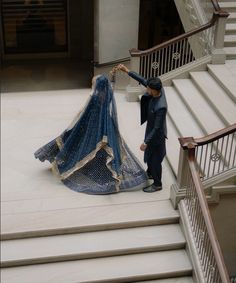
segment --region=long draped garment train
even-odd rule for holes
[[[127,191],[140,189],[146,186],[147,182],[147,175],[139,162],[130,150],[119,132],[117,117],[116,106],[112,88],[108,79],[103,74],[97,78],[94,91],[86,106],[77,116],[72,123],[62,134],[39,149],[35,153],[35,157],[42,161],[48,160],[52,165],[54,170],[60,177],[62,182],[68,187],[73,190],[90,194],[106,194],[115,193],[121,191]]]

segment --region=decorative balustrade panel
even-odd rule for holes
[[[163,75],[202,58],[208,55],[211,55],[215,48],[222,49],[222,32],[225,27],[225,20],[219,20],[226,18],[229,14],[221,10],[217,0],[199,0],[199,3],[203,11],[202,12],[205,16],[206,23],[199,27],[164,43],[144,51],[133,49],[130,51],[131,55],[131,63],[133,57],[139,57],[139,66],[135,64],[135,71],[139,73],[146,78],[154,77]],[[222,62],[224,61],[224,57],[222,57]]]
[[[180,67],[186,65],[199,59],[205,56],[210,54],[210,51],[213,45],[214,39],[214,27],[205,30],[200,32],[189,37],[185,38],[168,45],[160,49],[154,50],[153,52],[141,55],[140,60],[140,73],[143,77],[147,78],[159,76],[179,68]]]
[[[190,62],[191,62],[195,59],[188,40],[187,38],[181,41],[177,42],[154,52],[150,54],[142,56],[140,62],[140,73],[146,78],[159,76],[166,73],[178,68],[181,66],[185,65]]]
[[[198,168],[198,170],[201,180],[204,181],[208,179],[216,176],[231,169],[236,167],[236,136],[235,132],[216,140],[213,142],[198,146],[196,149],[195,156]]]

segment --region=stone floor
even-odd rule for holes
[[[47,211],[59,209],[98,206],[104,206],[114,204],[146,202],[158,200],[165,200],[169,198],[169,190],[171,185],[175,180],[170,170],[166,161],[164,161],[163,167],[163,177],[164,187],[163,191],[150,194],[145,193],[141,191],[102,196],[88,195],[72,191],[66,187],[52,174],[49,163],[42,163],[34,159],[33,153],[41,146],[58,135],[65,129],[76,114],[84,105],[89,96],[90,89],[75,89],[73,90],[21,92],[2,93],[2,188],[1,192],[2,210],[2,214],[15,214],[40,211]],[[116,91],[115,95],[117,103],[120,131],[133,152],[144,166],[142,153],[139,149],[139,144],[143,141],[144,128],[139,125],[139,103],[127,103],[124,92]]]

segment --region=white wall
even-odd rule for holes
[[[129,57],[129,49],[133,48],[137,48],[138,44],[139,13],[139,0],[95,0],[95,52],[94,56],[95,60],[99,63],[104,63]]]

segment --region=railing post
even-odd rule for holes
[[[193,137],[189,137],[185,138],[179,138],[180,146],[179,159],[178,168],[177,179],[177,183],[173,184],[172,184],[170,192],[170,198],[175,209],[177,209],[178,205],[178,204],[181,200],[185,198],[186,194],[186,187],[188,183],[188,169],[187,171],[188,165],[188,152],[190,149],[194,149],[196,147],[197,143],[195,142]]]
[[[224,64],[226,59],[226,55],[224,49],[224,40],[226,23],[228,15],[229,14],[225,12],[221,12],[217,14],[215,11],[214,16],[218,18],[217,19],[215,26],[214,39],[214,44],[212,52],[212,64]]]
[[[142,94],[142,90],[138,82],[135,80],[131,78],[129,84],[126,89],[127,91],[127,97],[126,95],[127,101],[131,102],[135,102],[139,100],[139,95]],[[134,71],[138,73],[140,72],[140,57],[135,57],[131,56],[131,67],[130,67],[132,71]]]

